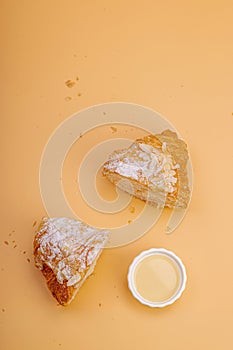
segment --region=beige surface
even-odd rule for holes
[[[232,1],[83,1],[20,1],[2,0],[1,5],[1,86],[1,231],[0,254],[1,293],[0,298],[0,340],[3,350],[26,349],[83,349],[87,350],[118,349],[160,349],[164,350],[229,349],[233,346],[232,327],[233,317],[232,248],[233,244],[232,205],[232,180],[233,174],[232,155],[233,145],[232,130],[233,106],[232,102],[233,54]],[[33,222],[45,214],[40,195],[38,183],[39,162],[43,148],[52,131],[71,114],[85,107],[108,101],[130,101],[151,107],[165,116],[173,123],[189,144],[194,168],[195,184],[191,206],[181,226],[169,237],[163,233],[165,222],[164,216],[152,231],[132,245],[104,252],[99,261],[94,276],[89,279],[72,305],[67,308],[58,307],[46,289],[41,274],[33,267],[32,256]],[[171,249],[180,256],[187,267],[188,283],[182,298],[172,306],[161,310],[153,310],[141,305],[131,297],[126,284],[127,268],[134,256],[142,250],[153,246]],[[73,88],[68,88],[64,82],[69,79],[73,80],[78,76],[79,80]]]

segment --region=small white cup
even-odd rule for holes
[[[152,248],[142,252],[137,256],[134,259],[129,268],[128,273],[128,286],[133,296],[140,302],[145,305],[155,308],[161,308],[171,304],[175,302],[180,297],[183,292],[185,288],[187,279],[186,270],[180,258],[170,251],[162,248]],[[137,265],[143,260],[148,257],[153,255],[157,255],[157,254],[166,256],[172,260],[176,265],[178,269],[180,276],[180,282],[179,286],[174,294],[168,299],[164,301],[160,302],[155,302],[149,301],[143,298],[138,292],[135,285],[135,280],[134,276]]]

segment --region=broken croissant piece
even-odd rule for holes
[[[187,167],[188,155],[187,146],[185,142],[177,137],[176,133],[169,130],[165,130],[160,134],[147,136],[141,139],[137,139],[129,148],[115,151],[110,156],[108,160],[103,167],[103,175],[107,177],[112,183],[122,190],[157,207],[182,208],[186,208],[188,204],[190,196],[190,191],[188,183]]]
[[[107,242],[109,235],[108,231],[94,228],[80,221],[73,220],[68,218],[43,218],[35,237],[34,244],[34,252],[35,264],[42,272],[46,280],[49,289],[60,305],[64,306],[71,303],[79,289],[87,278],[93,271],[98,258]]]

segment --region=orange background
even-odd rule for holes
[[[1,65],[1,217],[0,268],[1,283],[0,300],[0,342],[4,350],[22,349],[80,349],[89,350],[118,349],[161,349],[165,350],[208,349],[230,349],[233,345],[232,329],[233,317],[232,249],[233,245],[232,205],[233,151],[232,123],[233,115],[232,89],[233,79],[233,50],[232,1],[121,1],[28,1],[2,0],[1,5]],[[165,236],[163,218],[146,236],[128,246],[104,251],[93,275],[85,284],[69,308],[58,307],[44,285],[43,276],[34,268],[32,255],[33,223],[45,215],[39,191],[38,176],[40,158],[44,147],[53,130],[70,115],[94,104],[113,101],[129,101],[153,108],[169,119],[189,144],[194,168],[195,183],[192,201],[184,221],[172,235]],[[154,246],[172,250],[180,256],[187,267],[188,283],[182,298],[173,305],[161,310],[147,308],[134,300],[127,288],[126,277],[129,264],[138,252]],[[67,88],[65,80],[79,78],[74,87]]]

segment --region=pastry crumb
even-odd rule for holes
[[[37,222],[38,221],[34,221],[33,226],[34,228],[36,226]]]
[[[5,308],[2,308],[2,312],[5,312],[6,311]]]
[[[15,244],[13,248],[16,248],[17,246],[17,244]]]
[[[27,259],[27,260],[30,264],[30,259],[28,258]]]
[[[72,100],[72,99],[70,96],[66,96],[65,98],[65,102],[66,100],[67,102]]]
[[[79,77],[77,75],[76,80],[77,81],[79,81]]]
[[[128,220],[128,224],[131,224],[132,222],[132,220]]]
[[[26,254],[26,251],[23,251],[23,254]]]
[[[130,207],[130,213],[134,213],[135,212],[135,208],[132,204]]]
[[[99,303],[99,307],[103,306],[101,305],[103,304]]]
[[[110,127],[113,133],[117,132],[117,128],[112,126]]]
[[[9,245],[9,242],[8,241],[4,241],[5,244],[8,245]]]
[[[65,83],[65,85],[69,88],[70,88],[74,87],[75,83],[75,82],[71,80],[67,80]]]
[[[79,96],[79,97],[83,95],[80,93],[78,93],[77,96]]]

